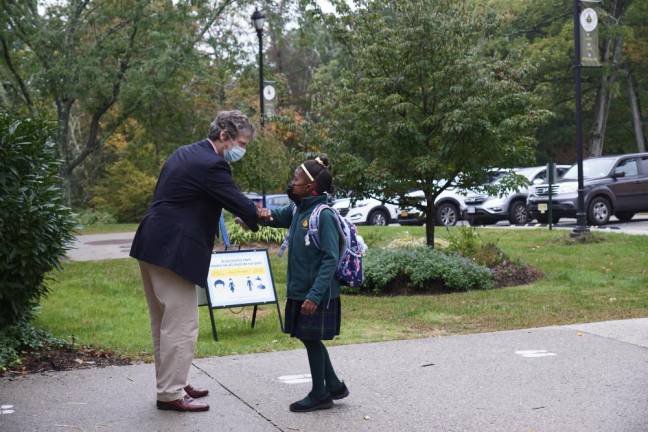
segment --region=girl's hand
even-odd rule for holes
[[[257,208],[257,214],[258,218],[267,221],[271,221],[273,220],[271,210],[270,210],[266,208]]]
[[[314,314],[318,306],[315,302],[312,301],[307,299],[303,303],[301,307],[301,313],[306,315],[310,315]]]

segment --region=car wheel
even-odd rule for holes
[[[612,212],[611,206],[609,202],[606,198],[602,197],[595,197],[590,203],[588,211],[588,222],[593,225],[604,225],[608,222]]]
[[[509,212],[509,220],[511,224],[516,225],[522,225],[528,223],[528,214],[525,202],[523,201],[516,201],[511,204]]]
[[[389,224],[389,215],[383,210],[374,210],[369,216],[368,221],[369,225],[385,226]]]
[[[631,221],[635,214],[634,212],[619,212],[615,213],[615,215],[620,221],[625,222]]]
[[[459,212],[457,206],[451,203],[442,203],[437,207],[436,212],[436,219],[437,225],[446,226],[455,226],[459,218]]]

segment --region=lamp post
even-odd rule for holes
[[[260,125],[262,129],[264,128],[265,118],[264,96],[263,95],[264,86],[263,67],[263,30],[266,16],[256,8],[251,17],[252,22],[258,36],[259,54],[259,86],[260,120]],[[262,177],[262,183],[261,187],[262,191],[262,206],[266,208],[266,195],[265,182]]]
[[[580,14],[580,3],[600,3],[602,0],[573,0],[574,45],[575,49],[574,67],[575,87],[575,105],[576,127],[577,162],[578,170],[578,179],[577,218],[577,223],[571,234],[573,238],[589,233],[589,229],[586,224],[586,217],[584,196],[583,157],[582,105],[581,76],[581,44],[580,35],[581,31]]]
[[[262,129],[264,126],[264,108],[263,87],[264,83],[263,72],[263,29],[266,16],[256,8],[251,17],[252,22],[257,34],[259,43],[259,91],[260,113],[260,123]]]

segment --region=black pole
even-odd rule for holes
[[[260,122],[261,128],[264,128],[264,108],[263,87],[264,83],[263,72],[263,30],[257,30],[257,33],[259,41],[259,90],[260,112]]]
[[[264,102],[263,91],[264,87],[263,64],[263,30],[257,30],[257,32],[259,43],[259,91],[260,113],[260,125],[263,130],[265,122],[264,107]],[[262,206],[266,209],[266,194],[265,185],[262,188]],[[255,308],[255,316],[256,314],[256,306]]]
[[[572,232],[572,236],[578,236],[589,232],[586,222],[586,218],[584,198],[583,159],[583,142],[582,121],[581,78],[581,56],[580,39],[579,0],[574,0],[573,5],[574,40],[575,46],[574,72],[575,82],[575,93],[576,103],[575,107],[576,123],[576,136],[577,154],[578,176],[577,220],[577,224]]]

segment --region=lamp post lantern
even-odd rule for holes
[[[583,155],[582,107],[581,72],[582,63],[581,54],[581,42],[580,3],[600,3],[601,0],[573,0],[573,7],[574,43],[575,50],[574,63],[575,90],[576,141],[578,176],[577,223],[571,234],[574,238],[589,233],[589,229],[586,224],[586,217],[584,197]]]
[[[260,113],[260,124],[262,129],[264,126],[264,117],[265,115],[264,108],[263,85],[264,87],[263,68],[263,31],[266,16],[256,8],[251,17],[252,22],[257,34],[259,43],[259,91]]]

